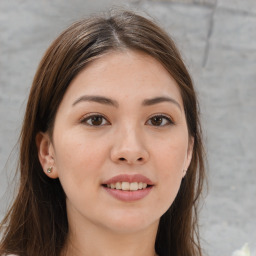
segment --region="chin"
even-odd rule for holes
[[[123,214],[116,214],[111,216],[109,221],[108,224],[109,228],[116,232],[117,233],[123,234],[127,234],[137,232],[144,230],[153,226],[157,226],[158,228],[158,222],[159,224],[160,217],[155,217],[151,214],[141,214],[143,213],[128,211],[130,212],[126,212]]]

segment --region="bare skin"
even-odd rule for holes
[[[52,141],[47,133],[40,133],[37,137],[38,153],[41,164],[47,175],[52,178],[59,178],[67,197],[67,209],[69,228],[69,235],[63,255],[74,256],[104,256],[156,256],[154,246],[158,225],[160,218],[171,205],[176,196],[183,178],[190,163],[193,149],[193,140],[189,138],[182,99],[176,82],[157,60],[143,53],[132,51],[111,52],[96,60],[77,75],[70,85],[58,109],[55,122]],[[146,188],[139,188],[141,182],[144,178],[149,180]],[[52,173],[47,173],[47,168],[53,166]],[[124,188],[128,178],[128,191]],[[125,178],[115,178],[124,174]],[[114,179],[114,184],[107,183]],[[124,187],[118,189],[119,183]]]

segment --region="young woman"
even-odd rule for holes
[[[65,31],[54,41],[45,54],[35,75],[28,102],[20,139],[20,187],[16,200],[2,222],[2,239],[0,245],[0,255],[39,256],[103,255],[144,256],[202,256],[199,240],[197,213],[198,198],[202,190],[204,175],[204,163],[201,136],[196,97],[190,76],[173,42],[167,34],[151,21],[131,12],[124,11],[106,18],[100,17],[89,18],[75,23]]]

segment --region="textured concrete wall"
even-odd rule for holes
[[[9,177],[15,163],[15,150],[7,165],[5,164],[9,155],[17,140],[29,90],[36,68],[43,53],[49,44],[68,24],[79,18],[100,10],[105,10],[114,4],[120,5],[146,12],[157,20],[175,39],[193,76],[201,104],[202,117],[209,162],[209,193],[202,211],[201,217],[203,244],[208,255],[212,256],[219,255],[228,256],[235,249],[241,246],[244,242],[248,242],[256,250],[256,140],[255,136],[256,124],[256,0],[195,0],[129,1],[51,0],[36,1],[30,0],[0,0],[0,169],[1,173],[0,184],[0,210],[3,217],[9,193],[4,193],[9,185]]]

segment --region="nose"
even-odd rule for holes
[[[117,136],[116,135],[114,144],[111,150],[111,160],[116,163],[134,165],[143,164],[148,161],[149,157],[149,153],[147,149],[143,140],[143,136],[137,132],[136,131],[135,129],[130,129],[126,132],[119,132],[119,136]]]

